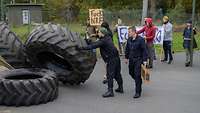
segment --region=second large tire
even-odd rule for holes
[[[12,70],[4,71],[0,72],[0,105],[13,106],[26,106],[42,104],[52,101],[57,98],[58,94],[58,81],[56,76],[54,72],[44,69],[16,69]]]
[[[24,53],[23,50],[24,45],[23,44],[20,39],[16,36],[14,32],[10,31],[10,29],[9,29],[7,24],[3,22],[0,22],[0,54],[9,64],[15,68],[19,68],[26,67],[26,61],[25,57],[26,58]]]
[[[79,34],[71,32],[71,31],[66,28],[62,27],[58,25],[50,24],[46,24],[48,25],[42,25],[33,30],[25,44],[26,48],[25,50],[27,54],[29,60],[31,64],[35,67],[50,69],[50,70],[55,71],[58,76],[59,80],[63,82],[63,83],[76,84],[84,83],[89,77],[92,72],[96,62],[96,58],[95,54],[91,51],[85,51],[77,50],[76,47],[79,46],[84,46],[86,45],[86,41],[80,38]]]

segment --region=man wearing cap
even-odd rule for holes
[[[164,36],[163,46],[164,52],[164,59],[160,61],[163,62],[167,62],[168,60],[168,64],[171,64],[172,60],[173,62],[172,50],[171,52],[172,44],[172,30],[173,26],[172,25],[169,21],[169,18],[166,16],[163,17],[163,22]],[[169,56],[169,60],[168,58]]]
[[[146,65],[147,61],[147,51],[145,41],[145,39],[136,34],[136,28],[134,26],[129,28],[128,33],[129,39],[128,39],[126,48],[125,53],[125,63],[128,63],[129,61],[129,73],[131,76],[135,81],[135,93],[134,98],[139,98],[141,95],[142,89],[142,85],[141,70],[141,66],[142,64]]]
[[[94,42],[89,45],[85,47],[79,47],[77,48],[87,50],[91,49],[100,48],[100,53],[102,57],[106,64],[106,74],[108,81],[108,90],[105,94],[101,95],[105,98],[108,97],[112,97],[114,96],[113,89],[113,79],[115,79],[116,80],[118,84],[118,88],[115,91],[119,93],[123,93],[123,82],[121,74],[121,64],[119,55],[118,51],[114,45],[113,41],[112,43],[112,38],[111,38],[107,29],[103,27],[101,27],[98,34],[99,36],[99,40],[95,42]]]

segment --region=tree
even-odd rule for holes
[[[150,4],[149,2],[149,9],[148,7],[149,11],[149,14],[148,12],[149,16],[150,17],[154,18],[156,15],[156,6],[157,2],[156,4],[157,1],[155,0],[149,0]]]

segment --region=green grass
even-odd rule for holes
[[[33,28],[31,25],[30,29],[28,25],[23,25],[25,26],[13,27],[15,26],[11,27],[11,30],[15,33],[16,33],[17,36],[24,42],[25,42],[29,34]]]
[[[182,32],[174,32],[173,35],[173,51],[176,52],[180,52],[184,51],[184,49],[182,45],[183,45],[183,41]],[[21,26],[19,27],[12,27],[11,30],[15,32],[17,35],[18,36],[23,40],[23,42],[27,39],[29,32],[28,26]],[[85,27],[79,24],[76,24],[72,23],[70,24],[64,24],[63,26],[67,27],[72,31],[77,32],[83,34],[85,33]],[[114,33],[114,38],[113,36],[114,42],[115,44],[118,49],[118,44],[117,33]],[[199,46],[198,51],[200,48],[200,34],[198,34],[195,37],[197,42],[198,48]],[[157,51],[158,54],[160,51],[161,46],[160,45],[156,45],[155,47]],[[29,28],[32,29],[33,29],[33,27]]]

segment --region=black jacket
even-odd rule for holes
[[[128,39],[125,52],[125,57],[126,59],[130,59],[131,60],[140,58],[144,61],[147,61],[147,50],[146,46],[145,41],[142,37],[138,36],[137,36],[135,40],[134,40],[131,38]]]
[[[114,45],[113,41],[112,43],[112,37],[111,39],[110,35],[106,35],[106,36],[102,38],[95,42],[94,42],[87,46],[82,48],[83,49],[87,49],[85,50],[92,49],[100,48],[100,53],[104,61],[107,62],[110,60],[112,60],[114,58],[119,57],[119,55],[118,51]]]

